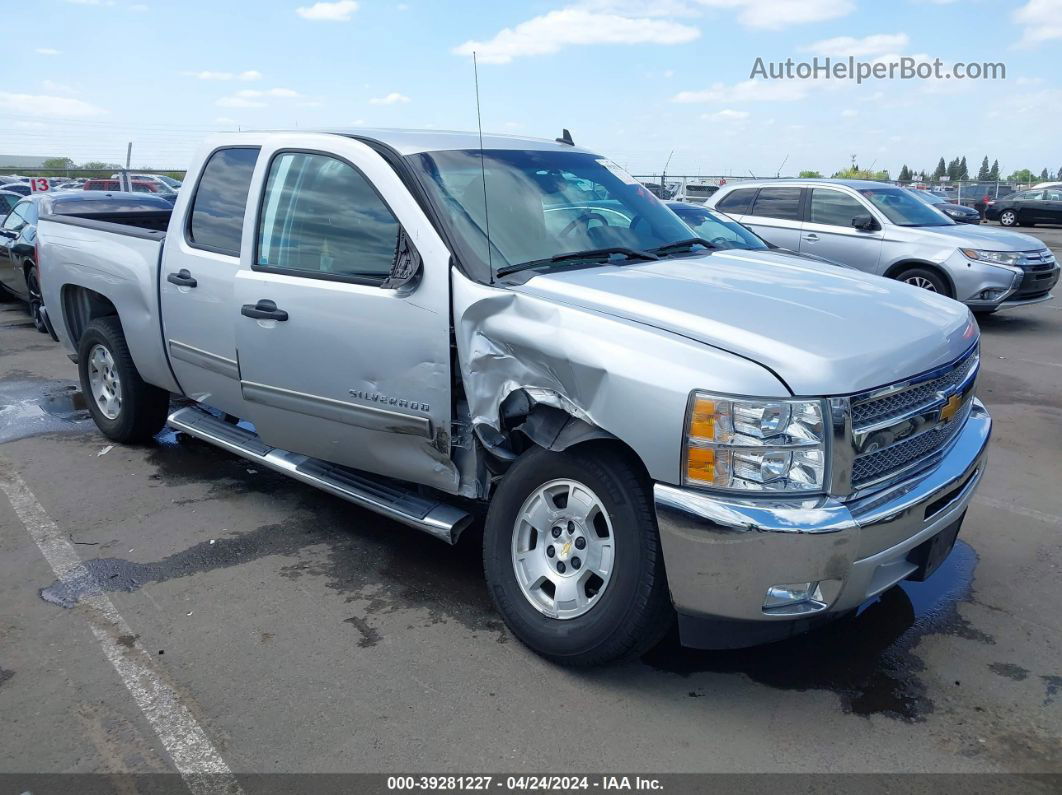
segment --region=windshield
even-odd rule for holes
[[[945,199],[929,192],[913,189],[909,192],[914,196],[927,204],[932,205],[946,203]]]
[[[894,224],[901,226],[941,226],[954,225],[955,223],[941,212],[912,196],[907,191],[897,188],[874,188],[861,190],[860,193],[865,197]]]
[[[456,150],[415,154],[407,157],[421,174],[430,197],[468,269],[486,275],[488,263],[495,273],[500,269],[577,252],[617,248],[643,251],[690,238],[689,229],[642,185],[609,160],[588,153],[545,150],[484,150],[482,162],[479,150]],[[488,256],[486,231],[489,221],[490,251]]]
[[[683,206],[669,205],[673,210],[693,231],[695,235],[709,242],[720,249],[736,249],[755,250],[768,248],[767,243],[743,226],[729,218],[701,207],[687,205]]]

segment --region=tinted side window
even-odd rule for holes
[[[260,216],[257,266],[341,277],[385,277],[390,271],[395,258],[399,232],[398,222],[364,176],[347,163],[324,155],[288,152],[277,157],[271,166]]]
[[[721,210],[729,213],[738,214],[743,214],[747,213],[750,205],[756,193],[757,189],[753,188],[747,188],[743,189],[737,189],[726,195],[717,203],[716,207]]]
[[[793,220],[800,220],[800,197],[801,189],[793,187],[761,188],[753,207],[751,215]]]
[[[869,214],[868,210],[854,198],[838,191],[818,188],[812,190],[809,222],[841,226],[851,226],[853,217]]]
[[[233,148],[217,150],[209,159],[200,178],[193,201],[189,225],[189,242],[196,246],[239,257],[245,207],[252,174],[259,152],[258,148]]]

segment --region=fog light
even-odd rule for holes
[[[793,584],[780,584],[771,586],[767,591],[763,605],[763,609],[787,607],[807,602],[823,602],[819,581]]]
[[[1007,291],[1004,289],[992,288],[990,289],[986,289],[980,292],[978,297],[983,300],[994,300],[1003,295]]]

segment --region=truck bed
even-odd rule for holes
[[[37,232],[40,278],[44,302],[60,339],[71,353],[76,353],[81,332],[93,317],[112,313],[120,316],[131,355],[145,381],[172,391],[178,391],[164,348],[159,301],[159,284],[162,253],[171,212],[167,210],[100,213],[52,214],[41,216]]]

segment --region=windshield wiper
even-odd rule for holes
[[[658,260],[659,258],[655,253],[624,247],[609,247],[582,251],[559,254],[552,257],[519,263],[498,269],[497,276],[504,276],[516,272],[532,268],[592,259],[607,259],[615,255],[621,255],[630,260]]]
[[[718,249],[718,246],[703,238],[696,237],[677,241],[650,249],[653,253],[660,254],[687,249],[691,249],[695,245],[700,245],[709,249]]]

